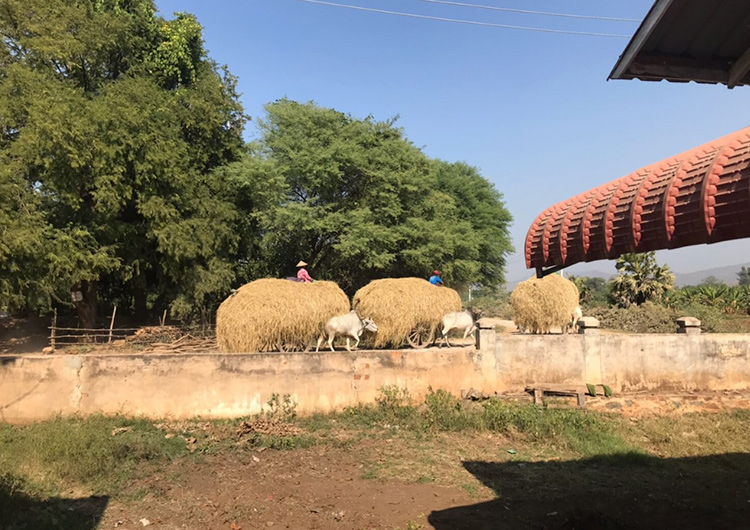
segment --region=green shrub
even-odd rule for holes
[[[297,404],[293,397],[289,394],[284,394],[282,398],[278,393],[273,393],[267,402],[268,410],[263,412],[265,416],[270,419],[276,419],[287,422],[296,419],[296,410]]]
[[[701,331],[707,333],[711,333],[726,332],[724,324],[727,320],[724,312],[718,308],[694,303],[676,307],[674,311],[677,318],[684,316],[688,316],[696,318],[701,321]]]
[[[602,328],[620,330],[635,333],[676,333],[677,326],[674,320],[678,317],[674,310],[649,302],[647,302],[639,306],[633,305],[627,308],[611,307],[601,307],[591,308],[586,314],[599,320]]]
[[[503,293],[478,297],[469,302],[464,302],[473,309],[482,311],[482,316],[487,317],[506,319],[512,319],[513,312],[508,292]]]
[[[667,307],[649,302],[638,306],[631,306],[627,308],[609,307],[590,307],[584,312],[588,316],[593,316],[599,320],[602,328],[637,333],[674,333],[677,329],[675,319],[686,316],[695,317],[701,321],[701,328],[704,333],[731,333],[743,332],[744,328],[740,319],[727,315],[720,308],[693,302],[676,304],[671,307]]]
[[[470,429],[478,429],[482,427],[482,419],[480,415],[464,409],[460,400],[455,396],[445,390],[441,389],[434,391],[430,387],[429,392],[425,398],[425,408],[423,416],[427,428],[431,428],[442,431],[458,431]]]
[[[364,404],[345,408],[339,419],[346,427],[371,427],[375,426],[397,428],[416,425],[421,421],[416,407],[412,405],[412,400],[408,389],[393,385],[385,385],[379,389],[380,394],[376,399],[376,405]]]

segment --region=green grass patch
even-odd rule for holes
[[[633,443],[644,446],[650,451],[662,456],[677,457],[699,456],[726,453],[750,453],[750,410],[736,410],[714,413],[693,413],[676,416],[649,417],[637,420],[622,430],[622,435]]]
[[[381,390],[381,396],[375,405],[361,405],[345,409],[343,412],[303,419],[299,423],[311,432],[324,437],[328,436],[335,430],[362,430],[377,431],[379,436],[407,435],[421,439],[432,434],[456,432],[494,432],[522,442],[530,442],[572,452],[585,457],[603,454],[627,453],[640,450],[622,436],[621,429],[622,417],[571,409],[549,409],[530,404],[509,403],[495,397],[480,404],[463,401],[442,389],[435,391],[431,389],[422,404],[416,406],[406,392],[395,390],[391,387]]]
[[[74,418],[61,418],[21,427],[0,424],[0,468],[16,476],[26,477],[25,490],[48,495],[57,493],[65,488],[76,487],[98,494],[114,491],[131,473],[140,462],[171,458],[188,452],[183,438],[177,437],[165,438],[165,434],[146,420],[121,417],[92,416],[86,419]]]

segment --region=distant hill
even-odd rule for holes
[[[571,272],[565,269],[564,273],[565,277],[569,277],[570,275],[578,277],[599,277],[608,280],[613,277],[616,273],[609,273],[598,270],[575,270]],[[517,284],[530,278],[534,274],[533,271],[529,270],[527,275],[521,278],[517,278],[513,280],[509,280],[507,286],[507,291],[512,291]]]
[[[742,266],[750,267],[750,262],[747,263],[713,268],[690,273],[676,273],[676,284],[681,287],[688,285],[699,285],[706,277],[713,276],[728,285],[737,285],[737,274]]]
[[[728,285],[737,285],[737,274],[743,266],[750,268],[750,262],[740,264],[713,268],[694,272],[686,273],[675,272],[675,280],[678,287],[690,285],[698,285],[706,278],[713,276]],[[596,277],[603,278],[607,280],[611,279],[615,274],[591,269],[593,270],[576,270],[570,273],[575,276],[586,277]],[[519,283],[531,277],[532,273],[530,270],[529,274],[525,277],[509,281],[507,289],[510,291]],[[570,275],[566,270],[566,276]]]

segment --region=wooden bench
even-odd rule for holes
[[[585,396],[587,392],[587,385],[565,384],[534,384],[525,388],[526,392],[533,393],[535,405],[543,405],[543,397],[545,394],[552,395],[577,397],[577,406],[582,409],[586,408]]]

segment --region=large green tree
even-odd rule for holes
[[[276,208],[270,208],[260,219],[264,236],[261,244],[267,270],[293,274],[296,261],[303,258],[319,276],[337,281],[350,293],[375,278],[391,276],[426,276],[434,267],[443,270],[447,281],[456,285],[472,283],[498,284],[502,282],[505,257],[510,250],[507,228],[511,219],[499,193],[471,167],[431,160],[410,142],[392,120],[358,119],[334,110],[283,99],[266,106],[267,116],[259,122],[261,136],[254,149],[256,162],[265,164],[264,177],[282,178],[283,190]]]
[[[470,245],[467,254],[457,256],[443,267],[449,275],[476,284],[478,288],[495,288],[505,283],[505,272],[506,258],[513,250],[508,229],[512,221],[510,213],[505,207],[501,195],[494,186],[473,167],[462,162],[452,163],[441,161],[435,161],[432,166],[437,179],[437,188],[449,196],[454,204],[457,217],[470,224]]]
[[[648,301],[657,302],[661,301],[666,293],[674,289],[674,275],[667,265],[659,266],[656,260],[655,252],[633,254],[624,254],[617,259],[616,266],[618,273],[608,284],[611,300],[621,307],[627,307],[631,305],[640,305]]]
[[[238,211],[212,170],[240,158],[243,148],[241,133],[245,121],[232,78],[205,55],[199,22],[189,14],[179,14],[170,21],[157,16],[153,0],[0,0],[0,163],[0,216],[22,212],[28,222],[19,217],[9,228],[15,234],[0,247],[0,271],[13,271],[0,286],[0,294],[7,300],[55,298],[64,301],[71,290],[82,295],[76,306],[83,325],[94,325],[98,292],[118,293],[141,314],[151,304],[171,305],[176,311],[207,310],[234,279],[239,238],[236,228]]]

